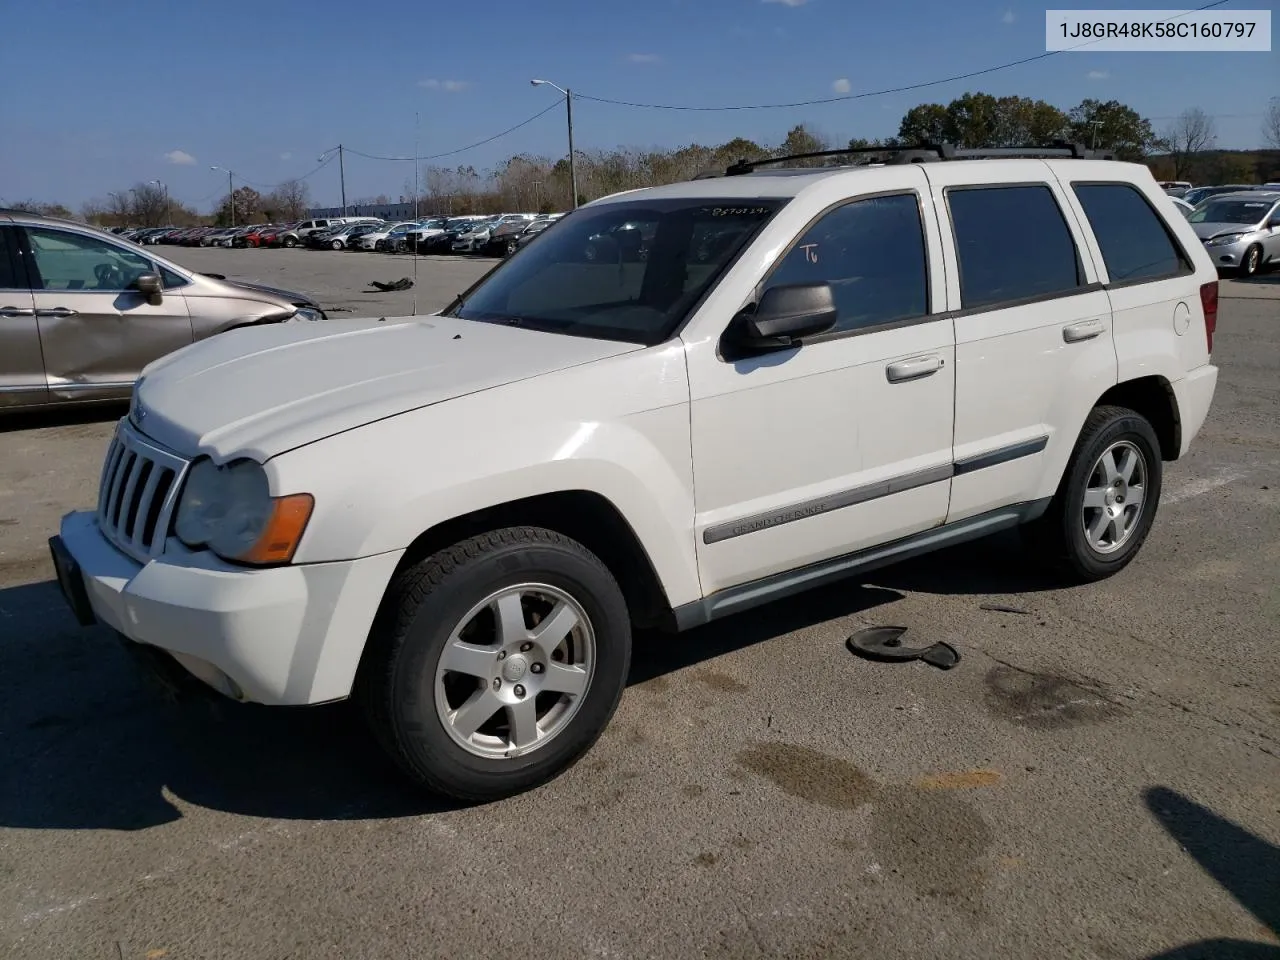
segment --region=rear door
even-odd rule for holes
[[[95,236],[49,227],[23,227],[23,247],[31,283],[49,396],[54,402],[125,398],[142,368],[153,360],[192,342],[193,333],[185,297],[181,293],[166,291],[159,305],[151,305],[133,285],[140,274],[158,272],[156,265],[141,252]]]
[[[1117,379],[1117,360],[1112,338],[1110,302],[1086,251],[1062,186],[1043,161],[986,161],[992,182],[974,183],[974,165],[963,163],[924,164],[944,233],[953,240],[946,247],[949,301],[954,309],[956,360],[955,460],[948,523],[1051,496],[1090,407]]]
[[[18,250],[16,227],[0,226],[0,408],[46,402],[47,398],[43,360],[35,312],[34,300]]]

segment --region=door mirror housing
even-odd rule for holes
[[[155,273],[143,273],[134,282],[135,288],[145,296],[150,305],[160,305],[163,298],[163,284],[160,276]]]
[[[736,316],[726,333],[724,346],[737,355],[795,347],[799,339],[828,331],[834,326],[838,318],[833,289],[827,281],[773,287],[766,290],[754,308],[748,307]]]

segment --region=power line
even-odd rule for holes
[[[243,184],[255,187],[262,190],[272,190],[284,184],[295,180],[300,182],[308,179],[318,173],[333,161],[335,155],[330,155],[316,167],[307,173],[298,177],[288,178],[275,184],[263,184],[252,181],[237,175]]]
[[[349,147],[346,148],[347,152],[369,159],[382,161],[419,162],[432,160],[455,155],[489,143],[501,138],[533,122],[552,110],[558,108],[560,102],[559,99],[546,108],[518,123],[496,134],[471,144],[448,151],[426,156],[385,156],[369,154]]]
[[[575,98],[613,105],[650,109],[681,111],[713,112],[795,108],[851,101],[917,90],[981,76],[1046,59],[1099,42],[1097,38],[1064,49],[1048,51],[1032,56],[985,68],[944,78],[877,90],[785,103],[724,105],[720,106],[696,106],[635,102],[575,93]],[[1204,5],[1184,12],[1178,17],[1223,5],[1230,0],[1214,0]]]

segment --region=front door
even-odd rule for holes
[[[954,399],[954,334],[945,306],[944,286],[930,267],[941,261],[937,225],[919,168],[898,170],[899,183],[886,194],[844,201],[815,219],[780,256],[756,295],[775,285],[828,281],[834,289],[839,315],[835,328],[787,350],[729,363],[702,347],[688,350],[697,547],[703,589],[706,594],[854,552],[941,524],[948,508]]]
[[[11,227],[0,227],[0,408],[42,403],[47,399],[43,361],[33,298],[18,250],[16,231]]]
[[[193,334],[185,296],[167,291],[159,305],[153,305],[133,286],[140,274],[157,272],[157,267],[143,253],[97,237],[62,229],[29,227],[25,230],[36,314],[50,399],[54,401],[83,401],[125,398],[144,365],[193,341]]]

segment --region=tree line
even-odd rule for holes
[[[836,149],[891,148],[929,142],[949,142],[962,147],[1045,146],[1063,140],[1113,152],[1121,160],[1148,163],[1157,179],[1215,183],[1257,182],[1280,179],[1280,97],[1270,100],[1260,133],[1267,149],[1252,151],[1218,150],[1214,119],[1198,108],[1188,109],[1161,129],[1122,102],[1087,99],[1066,110],[1040,99],[968,92],[945,103],[919,103],[902,117],[896,136],[871,140],[858,137],[837,140],[799,123],[773,144],[739,137],[715,146],[694,143],[666,149],[619,148],[576,151],[579,203],[627,189],[664,184],[722,170],[735,162]],[[421,215],[566,210],[570,205],[570,173],[568,159],[519,153],[484,171],[466,163],[453,168],[426,166],[405,182],[398,201],[412,203]],[[311,202],[307,183],[294,179],[265,194],[245,185],[222,197],[207,217],[166,197],[152,184],[140,184],[84,205],[79,216],[102,225],[215,223],[241,223],[300,219]],[[60,204],[27,204],[66,217],[72,212]],[[351,200],[351,206],[391,202],[386,195]],[[803,162],[814,165],[841,161],[818,159]]]

